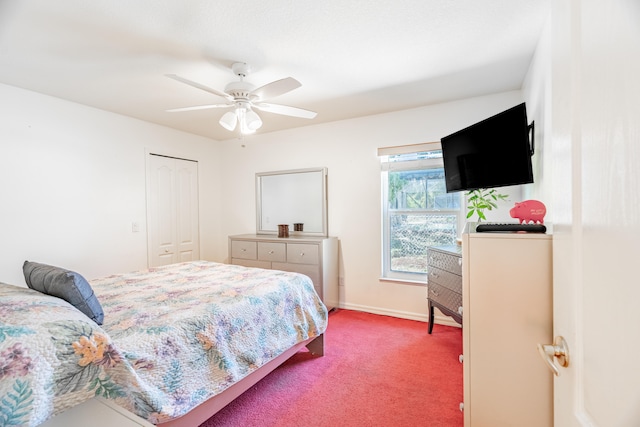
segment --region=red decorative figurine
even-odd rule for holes
[[[530,222],[544,224],[544,217],[546,213],[546,208],[544,204],[537,200],[527,200],[522,202],[516,203],[514,207],[510,210],[510,216],[513,218],[517,218],[521,224]]]

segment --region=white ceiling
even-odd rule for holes
[[[212,109],[169,114],[166,109],[224,102],[220,97],[167,78],[164,74],[175,74],[219,90],[237,78],[229,69],[233,62],[247,62],[253,70],[246,80],[258,86],[289,76],[301,81],[302,87],[268,101],[318,111],[316,119],[291,118],[260,111],[264,124],[260,133],[416,107],[435,103],[520,88],[550,7],[550,0],[143,0],[0,0],[0,83],[12,85],[219,140],[238,137],[238,133],[225,130],[217,122],[226,109]]]

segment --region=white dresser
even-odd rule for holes
[[[462,237],[463,283],[464,427],[506,426],[531,427],[551,427],[553,423],[553,375],[539,356],[536,344],[552,342],[553,335],[552,290],[552,235],[539,233],[477,232],[470,225]]]
[[[292,236],[285,238],[279,238],[274,235],[245,234],[229,236],[229,253],[230,263],[243,266],[297,272],[308,276],[313,282],[316,291],[329,310],[338,306],[339,297],[338,280],[338,238],[332,237]]]

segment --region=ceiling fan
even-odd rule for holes
[[[229,131],[233,131],[239,123],[241,134],[249,134],[254,132],[262,126],[262,120],[255,110],[296,117],[311,119],[315,117],[318,113],[308,110],[284,105],[268,103],[263,101],[291,91],[301,86],[300,82],[290,76],[264,85],[257,88],[243,80],[250,71],[250,67],[245,63],[234,63],[230,69],[241,79],[227,84],[223,91],[217,90],[179,76],[174,74],[167,74],[166,76],[175,80],[224,98],[226,103],[195,106],[178,108],[167,110],[169,112],[177,112],[216,108],[233,108],[233,110],[225,113],[219,121],[220,125]]]

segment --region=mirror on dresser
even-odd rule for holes
[[[305,236],[328,236],[327,217],[327,168],[309,168],[303,169],[256,173],[256,182],[257,234],[278,234],[278,225],[287,224],[291,234]]]

